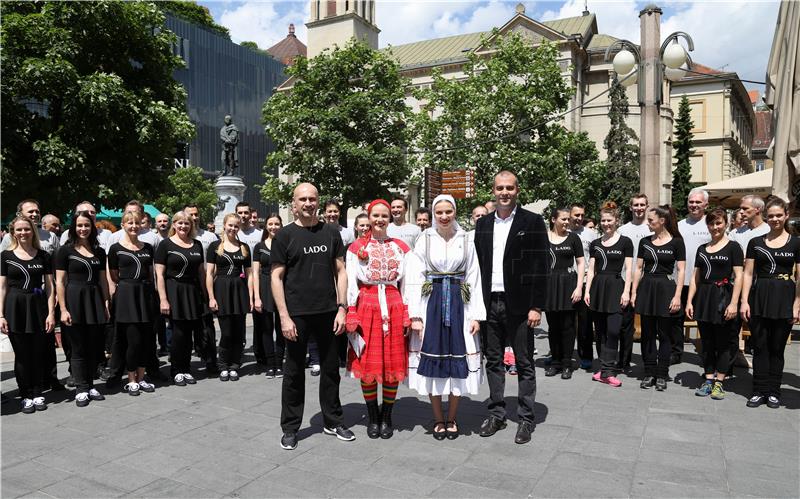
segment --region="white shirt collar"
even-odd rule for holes
[[[517,209],[517,205],[515,205],[515,206],[511,213],[508,217],[504,218],[500,218],[496,209],[495,214],[494,219],[496,223],[504,223],[512,221],[516,213]]]

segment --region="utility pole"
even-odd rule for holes
[[[662,198],[662,186],[665,176],[662,170],[660,109],[663,80],[658,70],[660,66],[660,21],[662,10],[654,4],[649,4],[640,13],[640,66],[644,73],[639,75],[641,108],[640,123],[640,178],[642,189],[652,204],[662,204],[667,201]]]

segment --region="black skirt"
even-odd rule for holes
[[[43,289],[39,288],[27,291],[12,287],[8,287],[4,302],[4,312],[10,333],[16,333],[37,334],[45,332],[45,323],[47,315],[47,299]]]
[[[594,276],[590,292],[590,304],[589,308],[591,311],[609,314],[617,313],[621,312],[620,300],[625,286],[625,282],[619,274],[603,274],[601,273]]]
[[[751,315],[764,318],[775,319],[790,319],[793,317],[792,312],[793,301],[795,296],[795,285],[794,281],[774,278],[756,278],[751,288],[750,295],[748,299]]]
[[[132,280],[123,280],[119,282],[114,298],[114,303],[115,321],[122,323],[145,323],[154,322],[157,316],[158,310],[156,295],[154,287],[152,282]]]
[[[262,302],[262,312],[276,312],[271,289],[271,276],[262,273],[259,277],[259,285],[260,295]]]
[[[545,310],[550,312],[567,311],[575,310],[575,305],[572,301],[571,297],[577,285],[577,274],[573,272],[556,272],[548,275],[547,286],[547,292]]]
[[[74,282],[70,281],[66,287],[66,307],[71,316],[72,324],[78,324],[99,325],[107,323],[105,312],[105,308],[101,291],[99,286],[87,283]]]
[[[658,274],[645,274],[639,284],[636,296],[635,312],[641,315],[663,317],[672,317],[680,315],[684,312],[680,310],[674,314],[670,313],[669,305],[675,294],[676,288],[676,283],[669,276]]]
[[[202,318],[204,311],[203,298],[200,286],[197,282],[189,282],[179,281],[172,279],[166,279],[167,297],[170,306],[170,317],[174,320],[197,320]]]
[[[250,311],[249,296],[247,286],[247,281],[238,276],[221,276],[217,275],[214,281],[214,293],[218,307],[217,316],[236,315],[245,315]]]
[[[701,282],[698,287],[693,302],[695,320],[699,322],[705,322],[718,325],[726,322],[724,318],[724,312],[730,303],[732,296],[732,290],[733,286],[730,284],[719,286],[712,282]]]

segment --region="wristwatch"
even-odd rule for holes
[[[336,307],[341,308],[346,311],[348,310],[348,307],[344,304],[340,303],[336,305],[338,306]]]

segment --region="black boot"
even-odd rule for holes
[[[377,439],[380,435],[380,414],[378,405],[377,401],[371,401],[366,403],[368,414],[369,422],[367,428],[367,434],[369,438],[373,439]]]
[[[381,414],[380,437],[383,439],[387,439],[391,438],[393,434],[393,430],[391,418],[391,414],[393,406],[393,404],[383,404]]]

